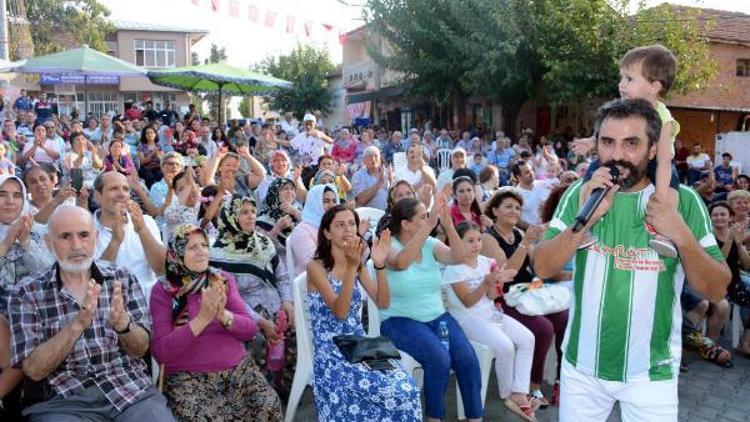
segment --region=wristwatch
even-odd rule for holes
[[[125,329],[121,331],[119,331],[116,329],[113,330],[118,334],[118,335],[130,333],[132,324],[132,319],[130,319]]]

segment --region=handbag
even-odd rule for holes
[[[571,296],[570,290],[566,287],[550,284],[519,283],[510,286],[509,290],[504,296],[506,304],[513,307],[519,312],[525,315],[532,316],[545,315],[562,311],[568,309],[570,304]]]
[[[333,337],[333,341],[339,349],[346,360],[351,363],[355,363],[381,361],[391,359],[401,359],[400,355],[394,344],[387,338],[382,336],[376,337],[365,337],[353,335],[341,335]]]

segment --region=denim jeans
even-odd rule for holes
[[[425,323],[404,317],[391,317],[381,323],[381,333],[393,341],[396,347],[412,356],[422,366],[424,373],[424,385],[426,417],[445,419],[445,395],[448,385],[451,368],[455,371],[467,418],[481,418],[483,413],[481,397],[481,375],[478,361],[473,348],[456,320],[447,312],[436,319]],[[446,321],[449,337],[449,350],[445,349],[441,343],[438,334],[440,321]]]

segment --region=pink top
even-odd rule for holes
[[[289,238],[289,243],[292,249],[292,253],[294,258],[294,276],[298,275],[306,270],[306,264],[313,259],[317,246],[318,228],[307,222],[303,221],[294,228]]]
[[[461,212],[457,204],[452,205],[450,210],[454,226],[467,219]],[[477,224],[481,226],[481,220],[480,216],[472,212],[471,215],[471,220]]]
[[[349,139],[349,145],[344,147],[341,146],[341,143],[336,143],[333,148],[331,154],[333,158],[339,161],[347,163],[352,163],[356,157],[357,147],[357,142]]]
[[[164,288],[160,281],[153,288],[150,299],[150,308],[153,321],[153,331],[151,341],[151,353],[158,362],[165,365],[165,374],[184,371],[193,372],[215,372],[235,367],[243,360],[246,354],[244,342],[251,340],[258,331],[258,326],[249,314],[244,303],[239,294],[233,276],[223,272],[228,286],[226,309],[234,313],[234,321],[229,330],[216,320],[212,321],[198,336],[194,336],[188,324],[174,326],[172,320],[172,297]],[[191,321],[199,312],[201,304],[201,294],[192,294],[188,298],[186,308]]]

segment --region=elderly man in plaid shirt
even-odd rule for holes
[[[49,270],[25,279],[16,286],[10,302],[10,319],[12,330],[12,363],[34,381],[43,381],[46,388],[40,401],[26,408],[23,413],[32,421],[76,421],[85,420],[108,421],[174,421],[165,399],[153,386],[142,358],[148,349],[151,323],[147,305],[137,280],[126,271],[103,261],[93,261],[96,238],[96,231],[92,217],[85,209],[74,207],[60,207],[50,216],[46,243],[58,261]]]

